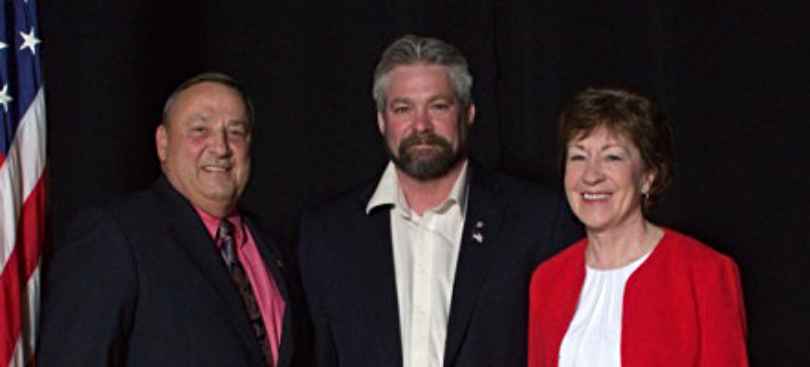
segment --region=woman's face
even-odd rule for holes
[[[638,149],[631,141],[621,134],[615,133],[603,127],[598,127],[585,136],[581,134],[568,143],[566,156],[564,185],[567,197],[574,213],[585,225],[588,231],[599,231],[615,229],[636,221],[644,221],[641,210],[642,194],[647,192],[654,177],[653,173],[645,172],[645,168]]]

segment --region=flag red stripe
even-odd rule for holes
[[[45,175],[43,174],[22,207],[15,246],[0,276],[0,313],[0,319],[6,323],[5,327],[0,328],[0,366],[7,366],[12,356],[21,331],[23,312],[23,307],[27,307],[27,292],[25,287],[31,275],[39,262],[42,246],[44,242],[45,230],[44,222],[45,218]]]

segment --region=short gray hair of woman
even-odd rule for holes
[[[380,60],[375,69],[372,93],[378,113],[385,111],[387,99],[385,93],[389,80],[388,76],[391,70],[400,65],[410,65],[421,64],[446,66],[456,97],[465,109],[471,105],[472,101],[471,93],[473,78],[469,71],[466,59],[456,47],[436,38],[422,37],[408,34],[398,39],[386,48]]]

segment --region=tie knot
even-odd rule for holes
[[[236,260],[234,245],[234,239],[233,235],[234,227],[232,223],[226,219],[222,219],[220,223],[216,240],[220,248],[220,253],[227,266],[231,268]]]
[[[218,230],[218,238],[221,240],[227,238],[233,238],[234,226],[230,221],[226,219],[221,219]]]

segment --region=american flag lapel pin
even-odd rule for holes
[[[484,222],[479,220],[475,224],[472,235],[473,240],[477,242],[478,244],[482,244],[484,240],[483,229],[485,227]]]

